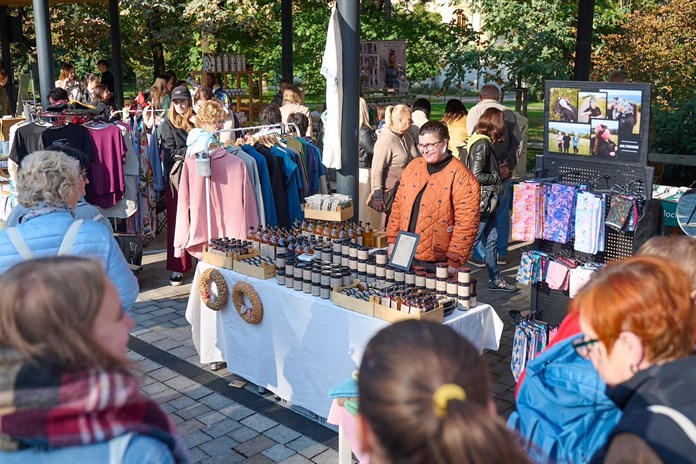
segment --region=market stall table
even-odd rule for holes
[[[273,392],[293,405],[302,407],[324,418],[328,417],[331,404],[328,392],[357,369],[368,341],[389,322],[338,307],[329,301],[277,285],[276,279],[260,280],[202,262],[198,262],[186,311],[186,318],[192,327],[192,337],[202,364],[225,361],[229,371]],[[224,309],[216,312],[203,305],[198,289],[201,274],[208,268],[216,268],[221,272],[231,292],[235,282],[244,281],[252,285],[263,303],[263,320],[258,324],[249,324],[242,319],[235,309],[231,298]],[[490,305],[480,304],[467,312],[456,311],[443,322],[471,341],[480,350],[487,349],[498,350],[503,323]]]

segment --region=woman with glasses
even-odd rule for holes
[[[59,255],[72,255],[92,257],[101,261],[108,276],[117,288],[125,310],[130,309],[139,294],[139,286],[110,230],[92,220],[76,219],[75,210],[87,179],[81,173],[80,164],[76,159],[57,151],[37,151],[24,158],[17,176],[17,200],[27,209],[16,226],[0,231],[0,276],[17,263],[34,258],[49,257]]]
[[[78,182],[78,188],[80,195],[75,210],[75,215],[76,219],[93,220],[98,222],[106,227],[109,231],[113,230],[111,224],[107,218],[103,216],[99,210],[85,200],[86,191],[86,187],[90,182],[88,178],[88,172],[90,163],[88,157],[82,152],[69,146],[57,145],[51,145],[45,150],[52,152],[61,152],[77,160],[80,168],[80,172]],[[21,223],[24,216],[30,209],[18,203],[11,211],[5,223],[5,227],[13,227]]]
[[[420,238],[413,263],[434,271],[437,263],[446,262],[451,273],[466,262],[471,252],[478,228],[480,193],[479,184],[469,170],[448,150],[449,134],[446,124],[431,120],[421,127],[419,135],[419,146],[422,156],[413,160],[403,172],[393,206],[386,232],[391,252],[400,230],[419,234]]]
[[[695,462],[696,456],[696,359],[694,355],[694,331],[696,327],[696,306],[691,296],[691,281],[679,264],[654,256],[638,256],[608,265],[599,271],[571,303],[570,311],[579,314],[583,337],[573,341],[576,353],[590,360],[608,386],[607,395],[624,414],[610,435],[606,446],[595,455],[593,462],[617,463],[621,462],[678,463]]]
[[[407,105],[401,104],[387,108],[385,116],[387,128],[382,131],[375,142],[370,176],[371,192],[370,196],[372,200],[370,206],[377,211],[383,214],[382,219],[381,230],[385,229],[392,206],[399,180],[406,166],[419,155],[412,137],[409,132],[412,125],[411,112]]]

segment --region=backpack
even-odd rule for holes
[[[570,337],[544,351],[528,364],[526,377],[520,388],[517,399],[517,410],[508,419],[508,426],[520,434],[527,449],[535,462],[572,463],[588,463],[595,453],[605,445],[610,434],[620,420],[622,413],[605,393],[606,387],[591,362],[577,355],[572,344],[574,337]]]

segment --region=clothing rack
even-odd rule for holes
[[[128,117],[132,116],[136,116],[143,113],[147,112],[151,112],[155,114],[164,114],[168,110],[160,109],[152,109],[148,108],[144,109],[133,110],[127,109],[127,113]],[[110,113],[110,118],[112,118],[116,115],[122,115],[124,110],[117,110]]]
[[[239,128],[225,129],[221,129],[208,134],[205,144],[207,151],[208,160],[210,160],[211,151],[209,149],[210,143],[213,139],[215,135],[222,133],[234,133],[240,130],[248,130],[272,128],[280,127],[281,129],[285,130],[285,126],[293,126],[299,137],[301,134],[298,126],[293,123],[277,123],[273,124]],[[206,207],[207,229],[207,240],[210,241],[212,233],[210,205],[210,177],[206,176],[205,182],[206,194]]]

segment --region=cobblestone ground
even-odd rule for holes
[[[132,331],[133,337],[129,354],[135,370],[142,374],[142,390],[160,404],[169,413],[188,448],[193,462],[210,463],[338,463],[336,432],[295,414],[278,403],[270,392],[260,395],[256,387],[249,384],[241,391],[226,384],[236,378],[225,369],[212,373],[207,366],[201,366],[191,338],[190,326],[185,318],[185,310],[191,287],[192,272],[185,276],[184,285],[175,288],[169,285],[169,272],[165,270],[166,252],[156,250],[164,247],[161,238],[147,248],[143,262],[144,268],[139,277],[141,293],[132,312],[136,323]],[[484,355],[490,366],[493,390],[499,414],[506,419],[514,409],[514,382],[510,370],[510,358],[514,328],[508,315],[510,309],[529,309],[530,291],[528,287],[515,294],[487,291],[485,269],[478,269],[473,274],[479,281],[479,301],[491,304],[505,323],[500,349],[496,352],[488,351]],[[519,260],[520,251],[518,247],[510,253],[510,264],[502,267],[505,277],[513,283]]]

